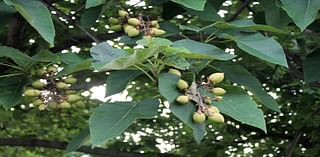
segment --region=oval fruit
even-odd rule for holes
[[[110,30],[115,31],[121,31],[122,30],[122,26],[120,25],[112,25],[114,26],[110,26]]]
[[[192,117],[194,122],[197,123],[203,123],[206,119],[206,117],[204,113],[194,112],[193,117]]]
[[[57,72],[57,68],[54,66],[49,66],[47,69],[48,74],[49,73],[53,73]]]
[[[71,103],[76,102],[82,99],[82,97],[76,94],[72,94],[68,95],[67,101]]]
[[[217,123],[224,123],[224,118],[222,114],[218,113],[215,113],[209,116],[208,117],[208,122]]]
[[[187,82],[181,79],[179,81],[178,79],[177,86],[180,90],[184,90],[188,88],[189,86]]]
[[[24,95],[28,97],[35,97],[40,95],[41,93],[41,91],[36,89],[28,89],[24,91]]]
[[[77,79],[73,77],[69,77],[65,79],[64,82],[69,84],[73,84],[77,82]]]
[[[120,17],[124,17],[128,15],[129,13],[128,12],[123,10],[119,10],[118,13],[118,14]]]
[[[180,104],[185,104],[189,103],[189,97],[185,95],[180,95],[182,96],[178,96],[176,99],[176,101]]]
[[[217,107],[213,106],[207,106],[207,109],[205,113],[207,117],[208,116],[212,115],[216,113],[219,113],[219,109]]]
[[[56,82],[56,87],[59,89],[67,89],[69,87],[68,84],[67,84],[63,82],[58,82],[57,84]]]
[[[44,104],[43,100],[39,99],[37,99],[33,101],[32,104],[36,106],[43,104]]]
[[[119,24],[120,20],[119,22],[119,19],[112,17],[111,16],[108,20],[110,24],[114,25]]]
[[[176,75],[180,77],[181,77],[181,72],[179,70],[170,68],[168,72],[168,73]]]
[[[128,36],[131,37],[135,37],[139,35],[140,33],[138,29],[134,28],[130,29],[128,31]]]
[[[65,101],[61,103],[60,102],[60,106],[62,109],[66,109],[71,107],[71,104]]]
[[[32,85],[33,87],[39,89],[43,88],[45,85],[44,83],[39,80],[35,81],[32,83]]]
[[[217,96],[221,96],[225,95],[226,91],[225,89],[218,87],[212,89],[212,93]]]
[[[222,82],[224,78],[224,73],[214,73],[209,76],[209,80],[214,84],[216,84]]]
[[[133,26],[136,26],[141,24],[140,20],[136,18],[129,18],[127,22],[129,22],[127,23]]]

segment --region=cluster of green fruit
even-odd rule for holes
[[[182,79],[179,79],[177,83],[177,87],[180,91],[184,92],[184,94],[179,96],[176,98],[176,102],[182,105],[188,104],[191,100],[195,102],[198,109],[193,115],[193,121],[196,123],[203,123],[207,120],[208,122],[217,123],[224,123],[224,119],[223,115],[219,112],[218,108],[214,106],[212,106],[212,101],[211,97],[202,95],[198,92],[194,93],[190,88],[188,82]],[[221,101],[223,97],[222,96],[226,94],[226,90],[222,88],[218,87],[215,87],[215,85],[223,81],[224,77],[224,73],[212,73],[208,78],[206,83],[201,83],[201,86],[206,86],[209,92],[212,92],[215,101]],[[167,72],[176,75],[180,77],[181,77],[181,72],[175,69],[171,69]]]
[[[85,105],[83,101],[81,101],[82,97],[73,90],[69,90],[72,84],[76,83],[77,79],[71,76],[60,78],[56,78],[57,71],[57,67],[53,66],[38,69],[33,71],[32,74],[34,76],[35,80],[31,85],[25,88],[23,95],[28,98],[31,98],[32,104],[36,106],[41,110],[45,110],[49,108],[60,108],[64,109],[72,107],[74,105],[83,107]]]
[[[115,32],[123,30],[130,37],[135,37],[140,35],[140,30],[144,31],[144,38],[150,39],[153,36],[160,36],[165,34],[166,33],[164,30],[160,29],[159,30],[160,26],[157,20],[149,20],[147,21],[143,20],[142,16],[137,17],[139,18],[131,17],[130,17],[128,12],[123,10],[119,10],[118,13],[119,17],[117,18],[111,17],[109,18],[110,30],[117,31]]]

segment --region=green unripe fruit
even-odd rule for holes
[[[182,96],[178,96],[176,99],[176,101],[180,104],[185,104],[189,103],[189,97],[185,95],[180,95]]]
[[[184,90],[188,88],[189,86],[187,82],[181,79],[179,81],[178,79],[177,86],[180,90]]]
[[[76,102],[82,99],[82,97],[76,94],[72,94],[68,95],[67,101],[70,103]]]
[[[217,87],[212,89],[212,93],[217,96],[223,96],[226,92],[227,91],[222,88],[218,87]]]
[[[40,104],[42,105],[39,105],[38,109],[41,111],[45,110],[47,107],[45,104]]]
[[[169,69],[168,73],[176,75],[179,77],[181,77],[181,72],[179,70],[175,69],[171,69],[173,68]]]
[[[85,103],[82,101],[78,101],[75,105],[80,108],[85,108]]]
[[[158,25],[158,21],[156,20],[152,20],[151,23],[152,26],[154,26]]]
[[[49,66],[47,69],[48,74],[49,73],[53,73],[57,72],[57,68],[54,66]]]
[[[123,28],[124,28],[124,32],[127,33],[130,31],[128,30],[134,29],[136,28],[130,25],[124,25]]]
[[[214,73],[209,76],[209,80],[214,84],[216,84],[222,82],[224,78],[224,73]]]
[[[44,87],[46,85],[43,83],[39,80],[38,80],[34,82],[33,81],[32,86],[35,88],[40,89]]]
[[[36,89],[28,89],[24,91],[24,95],[28,97],[36,97],[40,95],[41,93],[41,91]]]
[[[71,104],[65,101],[61,103],[60,104],[60,108],[65,109],[67,109],[71,107]]]
[[[119,10],[118,13],[118,14],[120,17],[124,17],[128,15],[129,13],[128,12],[123,10]]]
[[[122,30],[122,26],[120,25],[114,25],[110,27],[110,30],[115,31],[121,31]]]
[[[43,69],[38,69],[36,72],[36,73],[38,76],[42,76],[45,75],[46,71]]]
[[[56,87],[59,89],[65,89],[69,88],[68,84],[67,84],[63,82],[58,82],[57,84],[56,82]]]
[[[206,117],[204,113],[194,112],[193,117],[192,117],[194,122],[196,123],[200,123],[199,124],[204,122],[206,119]]]
[[[160,28],[160,26],[161,25],[157,24],[153,27],[158,28]]]
[[[77,82],[77,79],[73,77],[69,77],[65,79],[64,82],[69,84],[73,84]]]
[[[155,28],[153,28],[153,31],[154,35],[159,36],[164,35],[166,32],[163,30]]]
[[[207,117],[208,116],[212,115],[216,113],[219,113],[219,109],[217,107],[213,106],[207,106],[207,109],[205,113]]]
[[[37,99],[33,101],[32,104],[36,106],[43,104],[44,104],[43,100],[39,99]]]
[[[129,22],[127,23],[133,26],[136,26],[141,24],[140,20],[136,18],[129,18],[127,22]]]
[[[108,20],[111,25],[114,25],[119,24],[119,20],[116,18],[110,17]]]
[[[59,104],[58,103],[54,101],[50,101],[48,104],[48,107],[53,109],[57,108]]]
[[[66,94],[73,94],[77,93],[77,91],[73,90],[68,90],[67,89]]]
[[[134,37],[139,36],[139,32],[140,33],[138,29],[134,28],[133,28],[129,30],[128,31],[128,36],[130,37]]]
[[[214,113],[214,114],[208,116],[208,122],[215,123],[224,123],[224,118],[222,114],[218,113]]]

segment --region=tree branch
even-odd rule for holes
[[[62,17],[72,24],[76,26],[95,42],[100,43],[100,40],[83,27],[80,25],[79,21],[75,20],[74,20],[70,17],[64,13],[60,10],[56,8],[50,3],[46,1],[43,1],[43,3],[47,6],[49,10],[54,11],[57,13],[55,14]]]
[[[302,133],[300,130],[299,134],[298,132],[292,141],[291,141],[286,152],[286,157],[292,157],[293,152],[295,147],[297,144],[299,140],[302,135]]]
[[[246,0],[236,12],[234,15],[231,15],[233,16],[226,21],[230,22],[236,19],[249,4],[250,4],[251,0]]]
[[[53,141],[36,139],[30,139],[10,138],[0,138],[0,146],[12,146],[33,147],[38,147],[51,148],[56,149],[65,150],[68,144],[68,142],[57,141]],[[90,146],[81,146],[81,147],[77,149],[77,151],[85,153],[112,157],[145,157],[146,155],[141,153],[133,152],[127,152],[104,148],[93,148],[92,150]],[[165,154],[157,153],[157,157],[180,157],[182,156],[171,154]]]

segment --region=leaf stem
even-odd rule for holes
[[[14,76],[23,75],[25,73],[15,73],[13,74],[1,75],[0,78],[2,78]]]
[[[148,76],[146,77],[148,77],[154,82],[156,82],[154,78],[146,71],[142,68],[137,65],[132,65],[141,71],[146,75]]]

